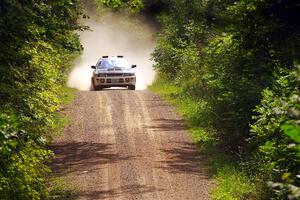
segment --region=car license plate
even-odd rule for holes
[[[119,83],[119,79],[112,79],[111,82],[114,83]]]

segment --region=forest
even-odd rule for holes
[[[160,94],[168,101],[178,107],[188,126],[192,136],[202,152],[212,157],[212,167],[216,175],[217,187],[212,193],[212,199],[300,199],[300,26],[300,2],[293,0],[93,0],[94,4],[102,4],[117,12],[120,8],[136,14],[149,15],[159,24],[156,47],[152,55],[157,76],[150,89]],[[78,31],[83,31],[88,28],[77,23],[79,19],[86,16],[82,8],[85,1],[77,0],[2,0],[0,4],[0,80],[0,199],[49,199],[49,191],[47,187],[47,176],[51,171],[48,164],[53,154],[47,147],[53,135],[61,130],[64,120],[58,113],[69,100],[72,92],[66,85],[67,76],[74,60],[83,50],[79,38]]]

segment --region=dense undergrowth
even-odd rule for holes
[[[0,76],[1,81],[0,90],[0,199],[45,199],[48,195],[45,183],[45,175],[51,171],[46,164],[47,160],[52,156],[52,152],[44,148],[48,140],[62,125],[62,119],[57,113],[68,99],[73,92],[65,87],[66,77],[73,59],[79,54],[82,49],[78,35],[73,31],[80,28],[76,22],[80,12],[78,0],[31,1],[3,0],[0,4]]]
[[[45,145],[51,141],[51,138],[57,135],[66,122],[65,118],[59,114],[65,104],[69,102],[74,98],[75,90],[66,87],[66,79],[74,59],[81,53],[82,49],[77,32],[87,29],[88,27],[78,25],[77,21],[81,17],[87,17],[82,8],[87,2],[83,0],[0,0],[0,78],[1,82],[0,87],[0,199],[6,200],[23,199],[44,199],[49,198],[49,190],[46,183],[46,176],[50,171],[47,163],[53,154]],[[98,2],[114,9],[127,6],[132,12],[136,12],[144,5],[139,0],[98,0]],[[60,189],[55,187],[52,192],[55,196]]]
[[[300,114],[300,77],[299,61],[300,57],[300,9],[298,1],[286,0],[145,0],[98,0],[98,2],[115,9],[127,6],[134,12],[140,9],[147,14],[157,15],[162,29],[153,57],[156,63],[155,67],[159,75],[151,89],[165,94],[171,102],[177,106],[189,125],[191,134],[203,152],[210,155],[218,186],[212,193],[213,199],[299,199],[300,195],[300,130],[299,126]],[[46,162],[53,153],[45,148],[45,143],[62,124],[56,112],[61,109],[66,96],[65,81],[71,62],[82,50],[76,30],[85,29],[77,25],[77,20],[81,13],[79,0],[1,0],[0,5],[0,77],[1,81],[0,90],[0,199],[45,199],[48,195],[45,183],[45,176],[49,171]]]
[[[156,2],[158,6],[164,8],[159,17],[162,29],[153,57],[158,74],[158,78],[151,88],[159,92],[167,93],[168,98],[173,98],[190,127],[191,132],[204,151],[212,149],[228,161],[218,162],[219,158],[209,154],[213,161],[221,164],[216,165],[216,178],[219,185],[212,195],[214,199],[300,199],[300,167],[299,146],[300,130],[299,126],[300,112],[300,75],[299,60],[300,48],[299,44],[300,36],[300,8],[296,1],[280,0],[241,0],[237,1],[217,0],[191,0],[187,1],[175,0],[162,0]],[[239,180],[241,184],[235,185]]]

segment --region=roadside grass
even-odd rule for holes
[[[70,121],[65,112],[64,111],[66,106],[72,102],[76,97],[77,92],[78,90],[74,88],[64,87],[62,87],[59,92],[61,95],[60,94],[59,99],[61,102],[61,110],[56,113],[55,114],[54,123],[52,124],[51,133],[47,139],[51,144],[52,139],[59,136],[61,134],[62,130]]]
[[[53,139],[54,138],[59,137],[62,133],[63,128],[69,124],[70,120],[67,115],[65,111],[64,111],[66,106],[72,102],[76,97],[77,92],[78,90],[74,88],[64,87],[63,86],[59,92],[60,95],[59,98],[61,102],[61,110],[56,113],[55,115],[54,122],[52,128],[51,134],[47,137],[48,145],[50,145]],[[49,195],[47,199],[48,200],[72,200],[76,199],[75,191],[76,191],[74,186],[68,182],[64,180],[57,175],[52,173],[53,174],[49,174],[48,187],[48,191]]]
[[[202,154],[206,155],[213,174],[213,179],[217,186],[210,191],[211,199],[216,200],[230,200],[251,199],[255,199],[255,187],[250,180],[245,174],[242,169],[238,164],[237,158],[227,155],[220,149],[216,147],[217,142],[216,131],[211,124],[211,115],[208,103],[201,99],[195,100],[188,96],[183,96],[182,89],[173,84],[162,77],[158,76],[152,84],[147,88],[151,91],[160,95],[163,100],[176,107],[178,112],[183,118],[188,128],[188,131],[193,140],[197,145]]]
[[[75,200],[77,196],[75,186],[66,181],[61,178],[57,177],[53,177],[49,182],[50,182],[50,186],[48,188],[49,194],[49,198],[48,196],[47,200]]]
[[[67,105],[73,101],[75,99],[77,91],[79,91],[75,88],[66,87],[62,87],[60,93],[60,95],[61,93],[60,98],[62,102],[63,106]]]

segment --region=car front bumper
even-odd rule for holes
[[[131,85],[135,85],[136,83],[136,77],[134,76],[124,76],[120,77],[94,77],[94,86],[111,87],[126,87]]]

